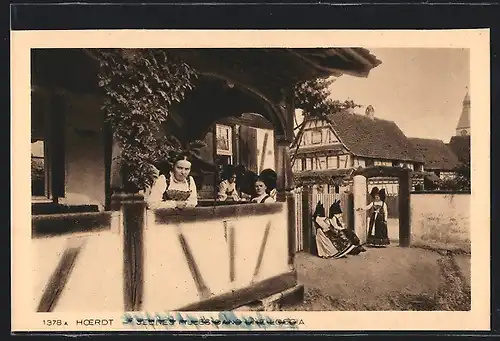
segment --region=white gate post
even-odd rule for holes
[[[354,213],[354,231],[362,243],[366,243],[367,239],[367,226],[366,211],[356,211],[357,208],[364,207],[367,205],[367,182],[366,177],[361,175],[356,175],[353,179],[353,204],[355,212]]]

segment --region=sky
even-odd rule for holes
[[[376,117],[394,121],[408,137],[416,137],[440,139],[446,142],[453,136],[462,110],[462,102],[468,87],[472,98],[469,85],[469,49],[443,48],[373,48],[369,51],[383,62],[371,71],[367,78],[344,75],[338,78],[331,86],[332,98],[342,101],[350,99],[365,107],[356,111],[363,114],[366,107],[371,104],[374,108]]]

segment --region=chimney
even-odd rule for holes
[[[365,111],[366,116],[370,118],[370,119],[374,119],[374,109],[372,105],[371,105],[367,106],[367,107]]]

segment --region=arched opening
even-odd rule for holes
[[[247,113],[259,114],[272,124],[277,135],[286,135],[286,126],[284,114],[277,106],[256,90],[234,82],[224,77],[213,74],[202,74],[195,83],[195,87],[182,102],[174,106],[166,125],[168,132],[173,134],[183,142],[204,138],[210,126],[220,119],[231,117],[237,117]]]
[[[165,134],[170,134],[178,138],[181,143],[185,144],[191,141],[200,140],[204,141],[206,145],[201,151],[201,158],[212,166],[211,171],[198,172],[193,165],[193,175],[199,188],[202,200],[216,199],[216,188],[221,180],[222,168],[227,165],[242,166],[247,170],[257,174],[265,168],[270,168],[281,174],[276,140],[287,135],[285,109],[280,109],[278,105],[268,99],[258,91],[241,84],[235,83],[225,77],[211,74],[203,74],[196,80],[193,90],[186,94],[184,99],[173,107],[165,124]],[[227,141],[219,140],[225,133]],[[249,189],[250,184],[245,182],[243,186]]]
[[[411,184],[411,169],[398,167],[392,167],[377,166],[373,167],[363,168],[358,169],[352,174],[355,179],[354,190],[354,206],[359,207],[366,204],[368,192],[367,179],[374,177],[384,176],[393,177],[398,179],[398,225],[399,229],[398,233],[399,239],[399,246],[405,247],[409,247],[411,242],[411,219],[411,208],[410,193],[412,185]],[[363,222],[355,220],[355,226],[363,232],[366,228],[366,218]],[[357,185],[356,176],[362,176],[361,182]]]

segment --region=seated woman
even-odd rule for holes
[[[366,250],[361,244],[360,240],[357,236],[354,231],[346,228],[344,224],[342,214],[342,210],[340,206],[340,200],[336,200],[329,208],[329,219],[330,223],[334,228],[332,231],[336,231],[339,237],[349,241],[352,245],[356,246],[349,252],[349,255],[357,255],[362,252],[365,252]],[[330,230],[329,233],[332,233]]]
[[[235,172],[231,167],[227,167],[223,172],[222,176],[222,180],[219,185],[219,190],[217,196],[217,201],[239,201],[240,197],[236,186],[236,182],[237,176]]]
[[[316,237],[316,241],[318,256],[322,258],[330,258],[337,259],[346,257],[356,246],[349,242],[350,241],[331,225],[329,218],[327,218],[322,204],[318,201],[313,217],[313,223],[315,227]]]
[[[251,202],[256,203],[272,203],[276,202],[275,194],[276,192],[276,181],[277,177],[275,172],[271,169],[263,170],[255,182],[255,190],[256,194],[251,200]]]
[[[149,209],[166,208],[173,208],[194,207],[198,205],[196,184],[192,176],[189,175],[192,163],[190,154],[186,152],[180,154],[174,161],[172,169],[168,171],[164,171],[160,170],[159,175],[153,184],[150,193],[146,197],[146,202]]]
[[[335,248],[330,240],[325,233],[329,228],[328,226],[322,227],[315,222],[316,217],[325,217],[325,210],[322,204],[319,201],[312,216],[314,232],[316,243],[315,242],[316,250],[312,253],[324,259],[333,257],[338,251]]]

